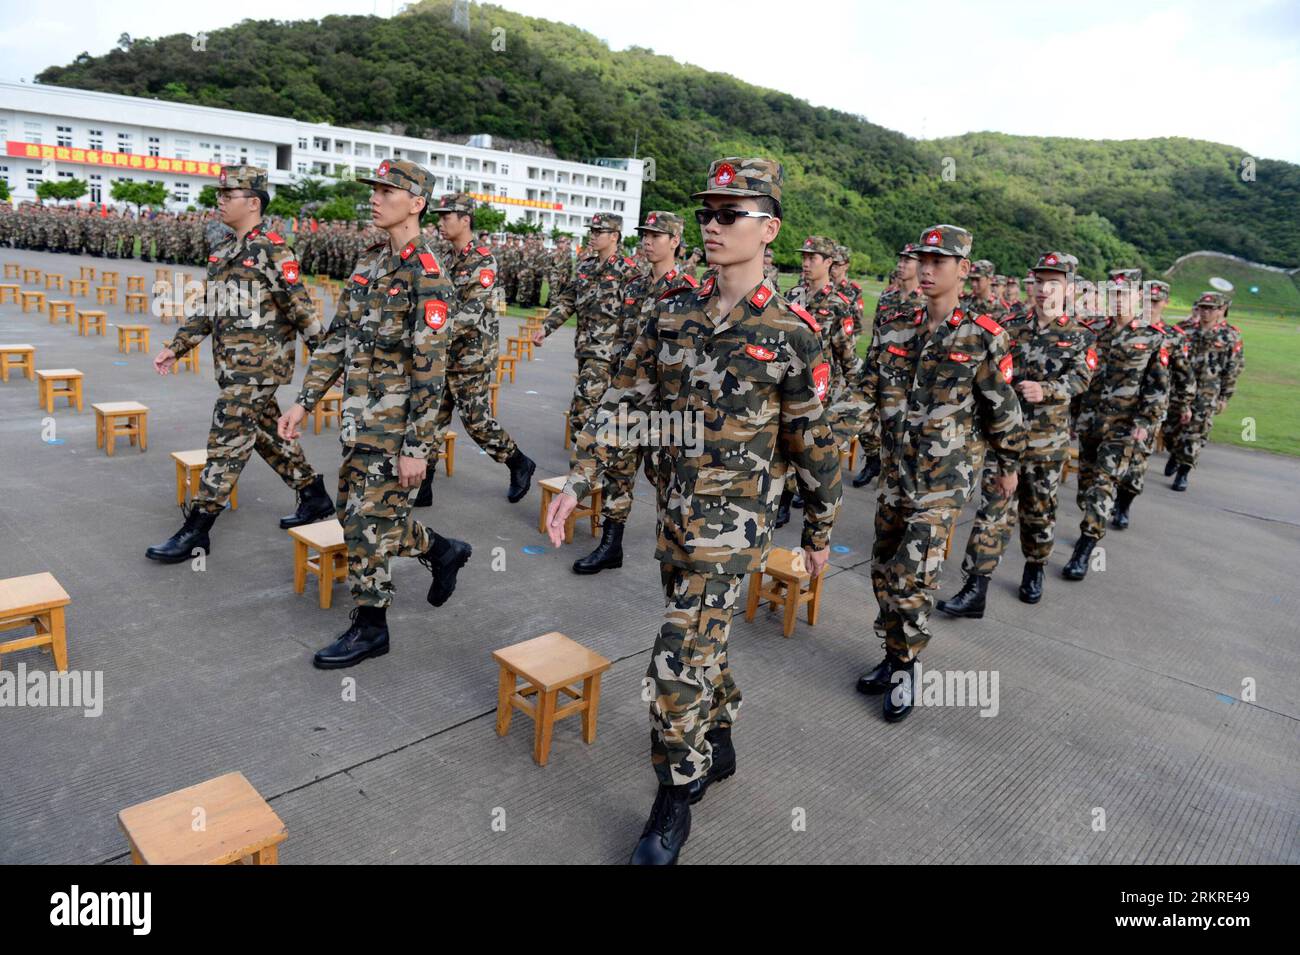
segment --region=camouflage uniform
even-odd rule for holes
[[[491,414],[489,383],[496,364],[497,321],[490,301],[497,278],[497,264],[488,246],[477,246],[471,241],[463,249],[455,250],[449,260],[451,277],[456,288],[458,303],[457,313],[451,328],[446,361],[446,384],[435,420],[435,454],[441,452],[445,430],[451,419],[453,408],[458,408],[465,427],[473,440],[497,462],[504,463],[514,454],[518,446]],[[447,194],[433,213],[455,212],[473,213],[474,201],[466,194]]]
[[[1198,460],[1200,451],[1208,438],[1218,406],[1230,400],[1234,393],[1237,379],[1244,365],[1243,349],[1240,330],[1224,321],[1211,327],[1203,321],[1200,328],[1191,336],[1189,361],[1191,381],[1194,396],[1191,400],[1192,419],[1181,431],[1172,452],[1179,467],[1194,468]],[[1227,298],[1220,293],[1206,292],[1197,302],[1217,308],[1227,304]]]
[[[215,404],[207,448],[207,459],[195,497],[196,508],[211,515],[221,511],[252,452],[256,450],[290,488],[302,492],[318,477],[296,441],[286,442],[277,435],[277,423],[280,413],[275,394],[278,387],[292,382],[297,334],[301,334],[311,349],[316,347],[323,332],[306,291],[299,281],[297,262],[279,234],[264,231],[261,222],[240,239],[233,235],[209,256],[207,275],[209,301],[217,304],[211,314],[206,306],[185,321],[167,347],[180,358],[211,334],[213,341],[214,372],[221,390]],[[234,166],[222,170],[222,188],[265,189],[266,171],[256,167]],[[235,288],[253,291],[251,302],[231,292]]]
[[[1103,537],[1116,497],[1118,481],[1135,453],[1137,443],[1132,434],[1138,426],[1152,432],[1164,411],[1169,389],[1168,352],[1164,334],[1139,320],[1131,319],[1110,324],[1099,334],[1095,346],[1099,363],[1088,391],[1084,394],[1076,427],[1079,438],[1079,473],[1077,503],[1082,512],[1081,533],[1094,541]]]
[[[611,433],[621,409],[649,414],[662,411],[704,416],[703,454],[691,457],[676,443],[661,449],[661,465],[667,500],[656,554],[669,607],[653,649],[648,674],[656,693],[650,706],[652,763],[661,785],[676,786],[705,777],[712,763],[711,730],[731,727],[742,699],[728,665],[727,641],[744,576],[763,568],[771,545],[772,521],[787,465],[800,469],[806,496],[803,544],[816,549],[827,547],[840,496],[838,457],[819,394],[825,394],[830,374],[810,318],[793,310],[766,280],[724,314],[720,314],[714,281],[707,281],[697,289],[682,284],[657,303],[596,414],[578,438],[574,470],[565,489],[581,497],[620,449],[600,442],[599,435]],[[733,158],[713,163],[707,185],[734,194],[779,196],[779,165],[768,161]]]
[[[366,248],[354,266],[326,338],[313,355],[297,402],[310,411],[342,374],[341,441],[344,449],[336,507],[348,549],[348,583],[357,606],[389,607],[394,590],[389,564],[392,556],[422,557],[433,547],[435,534],[410,516],[415,489],[399,486],[397,456],[427,460],[433,448],[436,415],[444,383],[449,335],[444,329],[456,321],[459,297],[432,250],[420,239],[393,253],[385,242]],[[385,160],[372,178],[357,181],[392,185],[427,197],[434,177],[413,162]]]
[[[548,286],[547,303],[548,307],[554,303],[572,278],[573,262],[572,255],[566,245],[557,245],[550,255],[547,261],[547,282]]]
[[[500,259],[502,278],[508,303],[514,303],[518,302],[518,277],[521,260],[521,254],[516,237],[510,236],[507,240],[504,251]]]
[[[616,357],[615,348],[620,329],[624,286],[631,277],[633,263],[616,252],[601,260],[592,255],[579,261],[575,281],[562,292],[543,322],[543,332],[548,336],[576,314],[575,354],[578,361],[578,377],[569,412],[571,433],[576,436],[583,428],[610,382]],[[598,212],[591,219],[592,230],[612,230],[621,232],[622,217]]]
[[[874,627],[891,659],[907,664],[930,641],[929,618],[950,532],[972,489],[981,434],[1003,475],[1016,472],[1026,439],[1018,397],[1011,386],[1013,366],[1009,337],[999,324],[984,315],[971,318],[958,307],[930,333],[926,308],[900,309],[887,313],[876,329],[859,385],[867,402],[878,409],[882,427],[882,480],[876,515],[871,578],[880,609]],[[952,225],[929,228],[920,238],[920,250],[965,257],[970,250],[971,234]]]
[[[981,483],[981,504],[970,533],[962,565],[964,576],[992,576],[1010,538],[1012,521],[1018,517],[1022,552],[1028,563],[1045,563],[1051,554],[1054,538],[1058,488],[1070,445],[1069,409],[1072,398],[1086,391],[1097,363],[1092,334],[1067,313],[1043,327],[1032,310],[1024,320],[1008,323],[1015,380],[1040,382],[1043,387],[1043,400],[1034,404],[1020,397],[1021,411],[1026,430],[1026,446],[1019,463],[1019,480],[1014,498],[1001,498],[994,482],[998,471],[986,466]],[[1060,253],[1047,253],[1039,259],[1037,269],[1070,274]]]

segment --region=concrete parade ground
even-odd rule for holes
[[[539,466],[532,491],[519,505],[506,502],[507,470],[479,451],[459,422],[454,477],[439,466],[432,507],[415,512],[422,522],[475,548],[450,602],[435,611],[424,600],[429,574],[416,560],[395,560],[390,654],[342,671],[314,670],[311,655],[348,627],[348,588],[335,585],[332,610],[320,609],[314,579],[294,593],[292,541],[276,520],[294,509],[294,495],[255,454],[238,482],[238,507],[218,516],[205,566],[153,564],[143,553],[180,527],[172,452],[204,448],[216,391],[207,343],[199,372],[159,378],[150,362],[175,328],[92,299],[75,304],[108,311],[107,335],[88,337],[6,300],[0,307],[0,344],[33,344],[36,368],[84,371],[84,412],[59,401],[52,416],[38,406],[36,384],[14,370],[0,392],[0,579],[50,571],[72,598],[66,612],[70,671],[103,676],[98,716],[74,706],[0,706],[0,859],[4,863],[129,863],[118,810],[235,770],[243,773],[288,827],[281,863],[624,863],[655,796],[642,680],[664,609],[654,551],[654,496],[641,476],[620,569],[580,578],[569,567],[595,544],[586,521],[558,553],[538,531],[539,480],[566,472],[563,426],[575,369],[572,327],[562,328],[500,388],[500,421]],[[696,805],[683,863],[1300,863],[1300,459],[1210,444],[1184,495],[1171,492],[1156,453],[1130,529],[1103,538],[1104,568],[1073,584],[1059,574],[1079,531],[1073,476],[1066,483],[1043,603],[1030,608],[1015,597],[1023,562],[1015,542],[994,579],[984,620],[936,619],[922,666],[935,672],[975,671],[995,695],[966,705],[923,705],[897,726],[881,719],[881,699],[855,693],[854,680],[883,656],[870,627],[877,610],[869,578],[875,489],[846,486],[818,622],[783,639],[780,614],[762,608],[752,623],[736,614],[729,655],[745,700],[735,732],[738,772]],[[603,682],[595,742],[583,743],[579,718],[558,721],[547,766],[534,765],[532,720],[518,712],[506,737],[496,735],[498,671],[490,651],[556,630],[614,661]],[[140,401],[149,407],[147,452],[119,438],[113,457],[96,448],[92,402]],[[153,282],[155,264],[0,249],[0,260],[75,277],[80,265],[109,268]],[[305,453],[334,495],[340,451],[337,426],[303,436]],[[974,504],[964,512],[937,596],[954,594]],[[50,653],[35,647],[0,656],[4,672],[51,670]],[[116,323],[150,325],[148,352],[118,352]],[[278,398],[287,409],[303,375],[302,364]],[[776,543],[798,546],[800,511]]]

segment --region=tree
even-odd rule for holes
[[[217,194],[216,187],[212,185],[205,185],[201,190],[197,200],[199,206],[205,209],[215,209],[217,205]]]
[[[316,218],[325,221],[354,221],[358,218],[356,204],[346,196],[335,196],[318,208],[314,214]]]
[[[507,223],[504,227],[504,231],[515,234],[525,235],[532,234],[539,234],[541,231],[540,225],[534,222],[530,222],[523,220],[516,220],[518,221]]]
[[[265,212],[269,215],[288,217],[296,217],[299,213],[302,203],[285,197],[280,191],[272,198]]]
[[[557,226],[551,230],[551,240],[554,242],[558,241],[560,238],[565,237],[572,239],[574,237],[573,233],[561,230]]]
[[[110,195],[113,200],[134,205],[138,216],[142,206],[163,207],[169,195],[164,184],[129,180],[117,180],[112,185]]]
[[[6,180],[1,178],[0,179],[0,201],[8,201],[11,197],[10,191]]]
[[[65,180],[44,181],[39,184],[36,190],[37,196],[43,200],[52,200],[57,203],[61,201],[74,201],[79,199],[87,193],[89,187],[85,181],[73,178]]]
[[[474,212],[474,225],[477,230],[484,231],[494,234],[502,231],[506,220],[506,214],[505,210],[493,208],[487,205],[480,205]]]

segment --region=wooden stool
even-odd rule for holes
[[[497,721],[497,736],[506,736],[515,708],[535,720],[533,760],[541,767],[547,764],[555,721],[575,713],[582,713],[583,739],[588,745],[595,741],[601,677],[612,662],[558,632],[551,632],[494,652],[492,656],[500,666]],[[570,701],[557,709],[558,694],[566,696]],[[577,683],[583,684],[580,691],[574,688]],[[517,682],[520,678],[525,682],[521,688]]]
[[[117,271],[101,271],[100,276],[100,283],[104,286],[117,286],[119,274]]]
[[[136,313],[144,313],[146,302],[146,295],[142,292],[128,292],[125,296],[125,311],[127,314]]]
[[[61,274],[49,273],[45,273],[44,278],[45,288],[47,291],[56,288],[61,291],[63,290],[63,284],[64,278]]]
[[[517,356],[511,355],[502,355],[498,357],[497,382],[500,383],[503,381],[508,370],[511,383],[515,383],[515,369],[517,360]]]
[[[0,580],[0,632],[32,626],[36,629],[35,635],[0,642],[0,655],[34,647],[50,646],[57,671],[67,672],[67,648],[64,609],[70,602],[70,598],[51,573],[45,572],[31,575]]]
[[[106,312],[99,310],[79,310],[77,313],[79,334],[86,337],[92,329],[101,336],[105,336],[106,324]]]
[[[175,464],[177,497],[177,505],[183,507],[186,503],[188,498],[197,494],[202,473],[207,461],[206,448],[197,450],[172,452],[171,456]],[[232,487],[229,501],[232,511],[238,507],[237,481]]]
[[[29,312],[29,306],[35,307],[38,312],[44,310],[46,298],[44,292],[23,290],[19,293],[21,300],[21,309],[23,313]]]
[[[36,370],[38,389],[38,405],[45,408],[48,413],[53,413],[55,398],[66,397],[70,406],[75,405],[79,412],[83,410],[83,373],[74,368]]]
[[[181,356],[177,358],[175,365],[173,367],[173,373],[179,373],[181,368],[185,367],[196,374],[199,370],[200,357],[200,347],[196,345]]]
[[[80,280],[85,281],[93,281],[95,278],[95,268],[90,266],[81,266],[79,272]]]
[[[39,269],[26,267],[22,269],[23,275],[22,280],[24,284],[37,284],[41,282],[42,278],[42,271]]]
[[[543,321],[549,313],[550,309],[547,307],[541,307],[536,307],[532,317],[536,321]]]
[[[602,485],[597,481],[588,495],[589,502],[584,505],[581,501],[570,515],[565,525],[565,542],[571,544],[576,523],[580,518],[589,517],[592,537],[598,536],[603,494]],[[546,516],[553,497],[562,492],[567,480],[566,476],[561,476],[540,481],[541,495],[541,505],[539,519],[539,533],[547,534]]]
[[[100,286],[96,288],[96,296],[97,304],[117,304],[117,288],[110,286]]]
[[[314,275],[314,281],[318,284],[326,283],[330,280],[328,275],[320,274]]]
[[[147,406],[137,402],[128,401],[124,402],[110,402],[91,404],[96,414],[97,447],[106,447],[107,455],[112,456],[114,452],[115,438],[120,435],[127,435],[131,445],[138,445],[141,452],[147,451]],[[124,420],[126,424],[118,424],[119,419]]]
[[[488,384],[490,399],[490,411],[494,419],[498,416],[498,399],[500,384],[495,382],[491,382]]]
[[[117,328],[118,334],[118,350],[123,353],[129,354],[133,347],[138,347],[138,351],[145,352],[149,351],[150,333],[150,327],[142,324],[118,324]]]
[[[301,341],[302,361],[304,363],[309,363],[311,353],[306,341]]]
[[[84,298],[88,295],[89,287],[89,281],[84,279],[68,279],[68,292],[71,296]]]
[[[1163,452],[1165,449],[1164,436],[1164,432],[1161,427],[1157,427],[1155,431],[1153,449],[1156,452]]]
[[[144,293],[144,278],[140,276],[128,276],[126,279],[126,291]]]
[[[21,269],[20,263],[4,263],[4,278],[19,278]]]
[[[443,432],[442,450],[436,454],[436,458],[445,461],[445,470],[447,477],[451,478],[454,474],[455,446],[457,432],[453,430]]]
[[[858,438],[855,434],[851,439],[847,448],[840,451],[840,461],[842,469],[853,471],[859,444]]]
[[[166,283],[170,282],[171,276],[171,270],[167,268],[159,268],[155,267],[155,283],[161,282]]]
[[[314,426],[314,433],[320,434],[322,429],[322,423],[328,425],[331,420],[341,426],[341,402],[344,394],[338,389],[330,389],[317,403],[313,410]]]
[[[22,371],[27,380],[35,380],[34,359],[35,348],[30,344],[0,344],[0,382],[8,382],[11,368],[16,368]]]
[[[3,304],[6,300],[11,301],[15,304],[19,304],[19,298],[20,286],[16,284],[0,284],[0,304]]]
[[[50,323],[54,324],[61,319],[70,324],[73,322],[75,313],[74,302],[70,300],[52,300],[47,302],[47,309]]]
[[[807,621],[810,626],[817,624],[822,586],[826,571],[810,582],[809,574],[803,564],[801,551],[796,565],[796,551],[774,547],[768,556],[765,571],[750,574],[745,620],[752,621],[761,601],[769,601],[770,610],[783,606],[783,636],[789,638],[793,633],[799,606],[807,603]],[[771,578],[771,584],[765,583],[764,576]]]
[[[571,425],[571,421],[568,411],[562,413],[564,420],[564,448],[569,449],[572,443]]]
[[[137,865],[227,865],[231,864],[274,865],[278,863],[278,847],[288,837],[284,823],[240,772],[234,772],[124,809],[117,814],[118,821],[128,841],[133,863]],[[195,829],[196,810],[202,810],[203,826]]]
[[[312,524],[291,528],[287,531],[295,543],[294,566],[294,591],[299,594],[304,593],[307,573],[310,572],[318,578],[320,608],[331,609],[333,583],[347,579],[347,550],[342,525],[336,518]]]
[[[176,314],[176,306],[173,300],[163,300],[158,302],[157,315],[161,324],[168,325],[174,318],[179,324],[180,320]]]
[[[533,343],[531,337],[522,335],[508,337],[508,354],[517,358],[521,358],[526,356],[528,361],[533,360]]]

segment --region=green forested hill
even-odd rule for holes
[[[981,134],[921,143],[864,120],[639,49],[616,52],[582,30],[482,5],[471,5],[468,33],[453,23],[450,0],[426,0],[393,19],[353,16],[294,22],[248,21],[208,35],[206,53],[196,54],[185,34],[144,41],[40,73],[39,82],[283,115],[350,126],[401,125],[409,136],[479,133],[546,142],[565,159],[628,155],[655,158],[656,180],[647,184],[643,207],[688,210],[710,159],[727,154],[772,154],[786,164],[786,223],[776,249],[778,262],[796,265],[798,243],[809,233],[827,233],[855,248],[854,270],[885,270],[896,247],[936,221],[957,221],[976,235],[975,252],[1007,270],[1023,269],[1047,246],[1076,252],[1092,278],[1116,263],[1162,268],[1183,252],[1209,248],[1276,265],[1300,265],[1300,166],[1261,160],[1252,183],[1238,178],[1242,150],[1194,140],[1097,142]],[[495,28],[504,28],[505,49],[493,49]],[[943,177],[944,157],[952,157],[955,179]]]

